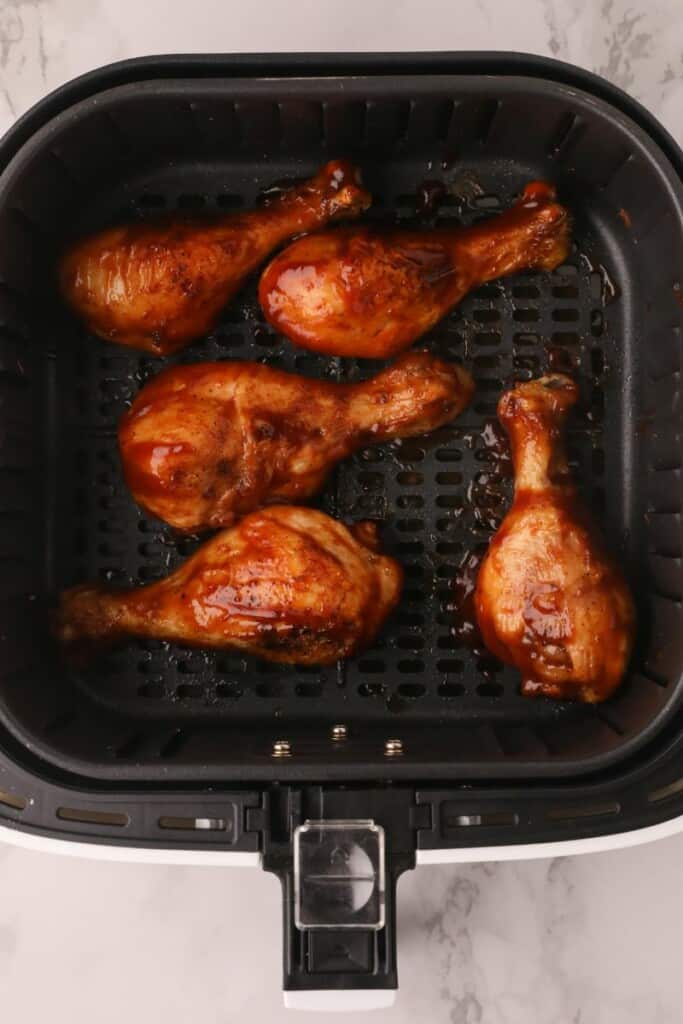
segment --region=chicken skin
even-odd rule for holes
[[[331,161],[310,181],[283,193],[263,208],[210,220],[171,219],[112,228],[76,243],[64,256],[60,269],[61,290],[68,303],[94,333],[109,341],[161,355],[172,353],[212,329],[220,312],[245,281],[275,248],[294,235],[317,228],[341,217],[355,217],[369,206],[372,197],[360,187],[358,171],[347,161]]]
[[[399,353],[432,327],[473,288],[493,279],[527,268],[553,269],[565,260],[569,249],[569,218],[566,210],[554,201],[554,190],[544,182],[529,183],[518,203],[501,215],[470,227],[427,231],[348,228],[300,239],[276,256],[264,270],[259,284],[259,299],[268,321],[300,347],[331,355],[350,357],[386,358]]]
[[[305,500],[320,489],[334,464],[361,447],[394,438],[421,435],[454,419],[470,401],[475,384],[462,367],[439,359],[426,352],[412,352],[367,382],[344,384],[309,379],[255,363],[231,361],[178,366],[160,374],[144,387],[119,425],[119,440],[125,478],[136,502],[179,530],[190,531],[229,525],[240,516],[265,504]]]
[[[523,693],[595,703],[607,699],[623,678],[631,651],[635,625],[634,603],[622,574],[609,556],[580,501],[566,461],[562,436],[565,417],[579,396],[575,383],[565,375],[555,374],[518,385],[501,397],[497,412],[510,437],[515,475],[514,503],[493,539],[479,571],[475,595],[476,615],[485,644],[494,655],[521,670]]]
[[[349,656],[369,644],[398,601],[402,585],[402,569],[396,561],[380,553],[375,523],[363,522],[349,528],[318,511],[290,506],[280,506],[250,514],[234,527],[218,533],[166,579],[138,588],[120,590],[96,584],[75,587],[62,594],[54,625],[57,638],[72,658],[82,662],[98,651],[131,636],[158,639],[207,648],[235,649],[275,662],[304,665],[324,665]]]

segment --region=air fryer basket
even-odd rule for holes
[[[111,66],[68,84],[33,109],[0,145],[0,824],[36,834],[100,843],[254,854],[284,881],[285,984],[288,989],[395,988],[395,884],[399,873],[444,848],[493,846],[612,834],[663,822],[683,812],[681,693],[683,686],[680,375],[683,154],[645,110],[601,80],[565,65],[519,54],[153,57]],[[108,223],[177,209],[207,212],[245,208],[277,180],[307,175],[329,156],[357,159],[376,200],[371,217],[404,223],[469,222],[504,207],[530,178],[550,178],[575,214],[575,250],[554,275],[528,274],[486,286],[470,297],[424,340],[435,351],[466,363],[478,381],[475,403],[456,424],[420,440],[368,450],[341,466],[319,504],[342,519],[381,519],[385,544],[406,566],[405,598],[372,650],[335,669],[302,671],[150,643],[131,644],[83,673],[65,670],[47,634],[48,611],[59,589],[88,578],[140,583],[167,573],[194,546],[137,511],[123,485],[116,447],[116,421],[144,381],[170,362],[241,357],[342,380],[372,373],[372,364],[314,358],[278,338],[261,320],[251,283],[210,336],[171,360],[155,360],[87,337],[54,295],[54,263],[70,236]],[[520,698],[516,674],[461,647],[453,630],[453,585],[464,561],[484,547],[510,498],[510,481],[491,425],[501,388],[551,367],[575,373],[584,397],[569,431],[571,458],[583,491],[631,580],[639,608],[639,638],[629,676],[615,698],[597,708]],[[362,927],[300,930],[294,909],[302,882],[294,838],[312,834],[306,821],[323,822],[319,841],[344,844],[349,833],[385,868],[384,927]],[[448,183],[448,197],[434,216],[419,199],[436,179]]]
[[[0,179],[2,459],[3,637],[0,716],[11,733],[62,769],[105,780],[311,778],[551,776],[593,770],[631,751],[660,725],[676,704],[682,676],[679,387],[681,291],[673,269],[683,264],[681,185],[661,151],[632,121],[597,99],[556,83],[515,76],[384,76],[347,78],[170,80],[137,82],[99,92],[55,116],[21,148]],[[372,217],[414,223],[417,193],[426,179],[444,180],[450,193],[433,220],[469,222],[506,206],[530,178],[549,178],[575,213],[575,251],[554,274],[526,274],[488,285],[471,296],[424,339],[434,351],[466,363],[477,379],[476,399],[459,421],[424,439],[365,450],[340,467],[320,504],[341,519],[381,519],[386,546],[406,567],[403,603],[370,652],[334,668],[300,670],[155,642],[132,643],[82,672],[64,669],[47,637],[47,608],[60,588],[94,577],[122,584],[152,580],[170,571],[194,546],[136,509],[122,480],[115,437],[118,419],[145,380],[173,361],[251,358],[311,375],[353,380],[378,368],[370,363],[319,358],[298,350],[263,325],[252,285],[227,308],[216,331],[171,360],[151,358],[90,337],[62,310],[53,293],[55,259],[71,235],[124,218],[149,217],[161,210],[222,211],[250,206],[275,181],[309,174],[328,157],[341,155],[358,160],[375,200]],[[586,496],[626,568],[639,601],[640,638],[629,677],[613,701],[596,708],[519,697],[516,672],[472,655],[453,634],[453,578],[467,553],[485,546],[511,494],[488,430],[502,387],[552,367],[569,368],[580,381],[583,402],[571,428],[572,461]],[[285,736],[294,756],[274,762],[273,742]],[[401,738],[403,757],[385,758],[386,739]],[[345,724],[348,738],[342,745],[329,737],[332,724]]]

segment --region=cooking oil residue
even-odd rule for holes
[[[618,215],[624,224],[627,228],[631,228],[632,224],[632,220],[630,214],[626,209],[622,207],[618,210]]]
[[[453,633],[459,643],[476,651],[484,647],[477,621],[474,600],[478,572],[485,552],[485,547],[478,547],[464,554],[453,578],[452,592],[453,596],[451,607],[453,615]]]
[[[500,526],[502,506],[506,499],[505,481],[511,480],[513,476],[513,467],[510,449],[507,437],[502,427],[496,419],[487,419],[481,431],[480,436],[483,443],[483,450],[478,454],[480,459],[487,464],[485,469],[476,473],[470,480],[467,490],[467,499],[472,509],[476,525],[492,533]]]
[[[481,436],[485,450],[491,452],[493,457],[492,461],[496,463],[495,470],[507,478],[512,478],[512,464],[510,448],[506,433],[500,423],[495,419],[487,419],[481,431]]]
[[[277,180],[268,186],[260,190],[257,197],[257,204],[269,205],[280,197],[305,181],[304,177],[292,177]]]
[[[579,259],[581,264],[586,271],[592,275],[594,274],[599,283],[599,298],[603,307],[610,304],[620,297],[621,290],[608,271],[602,263],[596,263],[585,253],[579,253]]]

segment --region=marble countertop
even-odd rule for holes
[[[458,1024],[678,1024],[683,1018],[683,978],[678,957],[683,932],[682,835],[647,846],[581,857],[514,863],[422,868],[402,878],[399,889],[399,961],[401,985],[396,1008],[355,1019]],[[190,1020],[221,1024],[248,1017],[262,1024],[324,1019],[283,1010],[280,989],[280,891],[275,879],[256,870],[150,866],[77,860],[0,845],[0,1014],[12,1024],[143,1021],[182,1024]],[[550,55],[593,69],[639,97],[683,142],[683,5],[680,0],[429,0],[295,0],[265,0],[253,5],[222,0],[196,0],[191,6],[167,0],[0,0],[0,131],[49,90],[77,74],[104,63],[146,53],[203,51],[505,49]]]

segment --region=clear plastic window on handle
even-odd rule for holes
[[[294,836],[294,918],[297,929],[382,929],[385,923],[385,870],[384,829],[370,820],[308,820],[296,829]]]

